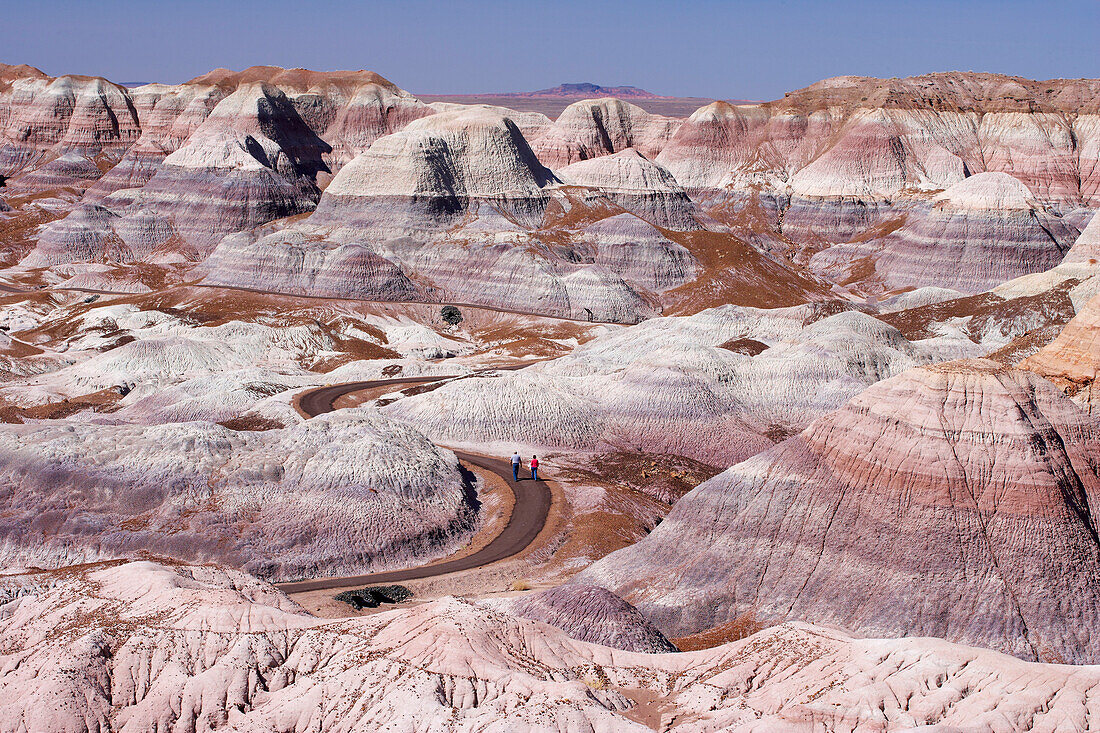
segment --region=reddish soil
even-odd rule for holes
[[[720,305],[729,304],[765,308],[786,307],[830,298],[829,288],[794,264],[770,258],[732,234],[707,231],[681,232],[663,230],[664,235],[687,248],[701,263],[703,272],[697,279],[662,294],[665,315],[687,315]]]
[[[89,410],[96,412],[107,413],[117,410],[122,396],[116,389],[105,389],[100,391],[54,403],[50,403],[28,407],[21,407],[0,402],[0,422],[9,423],[23,423],[25,419],[39,420],[67,418],[77,413]]]
[[[618,206],[605,197],[586,200],[587,189],[566,186],[561,189],[569,201],[570,207],[568,212],[557,199],[552,200],[544,213],[539,238],[549,243],[559,243],[569,236],[562,232],[563,229],[581,229],[602,220],[625,212],[626,210]]]
[[[259,416],[240,416],[229,420],[218,423],[218,424],[235,431],[263,431],[286,428],[287,426],[279,421],[266,418]]]
[[[1045,330],[1050,326],[1062,327],[1075,315],[1068,291],[1078,284],[1078,280],[1070,280],[1044,293],[1007,300],[991,293],[984,293],[879,316],[881,320],[896,327],[910,340],[917,340],[933,337],[934,333],[933,326],[949,319],[970,317],[969,331],[973,334],[980,334],[989,326],[1024,318],[1041,320],[1044,324],[1038,328]]]
[[[764,628],[764,626],[756,622],[753,614],[749,613],[741,616],[727,623],[697,633],[689,636],[672,639],[672,643],[682,651],[693,651],[711,648],[742,639]]]
[[[68,210],[48,210],[35,206],[27,206],[37,199],[47,198],[57,195],[58,191],[52,191],[12,197],[5,200],[15,211],[0,214],[0,266],[7,267],[15,264],[33,249],[36,241],[35,236],[41,226],[65,216]]]
[[[717,347],[733,352],[749,356],[755,356],[761,353],[769,347],[764,343],[748,338],[740,338],[727,341]]]
[[[539,563],[538,576],[544,579],[556,578],[556,582],[561,582],[592,562],[636,542],[650,532],[667,514],[673,503],[697,485],[716,474],[718,469],[687,459],[671,456],[622,452],[576,458],[557,455],[545,457],[544,465],[553,467],[554,475],[566,489],[566,495],[595,486],[604,490],[604,496],[595,508],[580,509],[571,504],[564,508],[562,528],[553,546],[534,559]]]

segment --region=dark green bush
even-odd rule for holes
[[[452,326],[456,326],[463,321],[463,317],[459,309],[452,305],[446,305],[441,310],[441,317],[444,322]]]
[[[364,608],[376,608],[383,603],[390,604],[402,603],[412,597],[412,592],[406,587],[399,585],[384,585],[382,586],[375,586],[354,590],[344,591],[334,596],[336,600],[350,604],[357,610]]]

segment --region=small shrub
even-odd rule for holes
[[[344,591],[334,596],[335,600],[347,603],[357,610],[365,608],[376,608],[383,603],[394,604],[404,602],[413,596],[412,592],[404,586],[398,585],[385,585],[362,588],[357,590]]]
[[[445,305],[441,310],[441,317],[444,322],[452,326],[456,326],[464,320],[462,315],[459,309],[452,305]]]
[[[585,675],[582,679],[585,685],[594,690],[600,690],[604,688],[604,682],[598,677],[594,675]]]
[[[528,581],[520,579],[513,582],[512,587],[512,591],[526,591],[531,590],[532,586]]]
[[[610,682],[605,673],[601,668],[593,666],[585,669],[579,676],[580,680],[591,689],[596,690],[604,689]]]

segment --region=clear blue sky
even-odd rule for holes
[[[1037,1],[947,1],[775,0],[768,2],[569,0],[508,1],[380,0],[376,2],[187,0],[151,2],[132,0],[10,0],[0,10],[0,62],[33,64],[50,74],[80,73],[104,76],[116,81],[182,81],[219,66],[239,69],[256,63],[319,69],[372,69],[414,93],[462,93],[533,90],[566,82],[590,81],[607,85],[630,84],[668,95],[769,99],[827,76],[854,74],[890,77],[945,70],[993,71],[1037,78],[1100,76],[1100,0]]]

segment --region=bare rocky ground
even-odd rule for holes
[[[414,731],[450,724],[481,730],[715,731],[909,728],[929,725],[941,728],[1083,729],[1098,684],[1095,668],[1027,663],[998,653],[927,638],[868,640],[801,623],[788,623],[714,649],[680,654],[627,652],[572,639],[554,627],[501,612],[483,604],[452,598],[357,619],[319,620],[261,582],[237,572],[210,567],[132,561],[5,577],[2,637],[6,668],[0,714],[12,728],[32,730],[101,730],[123,725],[133,729],[376,730],[397,725]]]
[[[896,80],[834,78],[761,105],[711,103],[685,116],[612,99],[578,100],[556,114],[421,100],[374,73],[221,69],[182,85],[123,88],[105,80],[0,66],[0,476],[0,729],[5,730],[829,730],[1079,730],[1090,720],[1097,663],[1098,459],[1093,407],[1100,295],[1097,81],[1034,81],[986,74],[939,74]],[[409,582],[410,602],[358,612],[322,590],[286,597],[267,583],[399,568],[476,552],[521,508],[493,473],[462,470],[451,448],[492,455],[538,454],[554,497],[546,527],[523,553],[487,567]],[[342,397],[335,413],[305,420],[295,401],[305,389],[344,382],[435,375],[439,382],[379,388]]]

